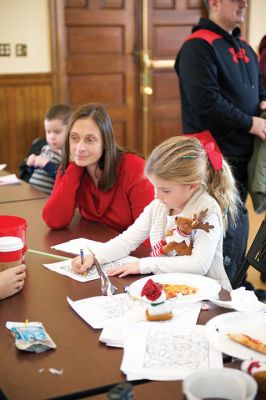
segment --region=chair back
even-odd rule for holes
[[[234,289],[238,288],[241,284],[250,265],[255,268],[255,269],[264,274],[266,274],[266,219],[261,224],[261,225],[247,253],[241,266],[232,283],[233,290]]]

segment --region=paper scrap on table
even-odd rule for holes
[[[63,375],[63,371],[65,370],[62,369],[58,370],[60,369],[50,368],[49,367],[49,372],[54,375]]]
[[[0,164],[0,171],[5,169],[7,165],[8,164]]]
[[[54,263],[43,264],[44,267],[50,270],[69,277],[80,282],[86,282],[94,280],[99,278],[98,271],[97,273],[96,267],[92,267],[87,273],[83,275],[73,272],[71,268],[71,263],[72,259],[62,261]],[[106,264],[104,264],[101,266],[104,272],[107,273],[108,269],[115,266],[120,266],[137,260],[137,258],[129,256]]]
[[[137,323],[136,321],[142,321],[143,323],[155,325],[160,325],[179,328],[181,326],[195,326],[201,309],[201,303],[193,303],[189,304],[178,305],[174,306],[172,311],[174,315],[173,319],[166,321],[148,321],[142,313],[142,318],[136,319],[135,318],[135,322],[132,317],[126,314],[124,318],[120,318],[112,320],[105,324],[100,336],[99,340],[109,346],[116,347],[123,347],[125,338],[128,330],[131,329],[132,324]],[[148,306],[146,304],[145,308]]]
[[[127,375],[128,380],[142,379],[161,380],[179,380],[200,369],[219,368],[223,367],[222,353],[209,344],[206,334],[206,327],[199,325],[192,327],[175,327],[163,324],[159,325],[141,323],[137,323],[128,330],[125,340],[123,360],[121,366],[122,372]]]
[[[8,174],[10,175],[1,176],[0,179],[0,185],[8,185],[19,184],[21,183],[19,179],[17,178],[15,174]]]

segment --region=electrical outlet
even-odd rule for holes
[[[19,57],[26,57],[27,55],[27,45],[25,44],[16,44],[16,56]]]
[[[3,57],[9,57],[11,54],[11,48],[10,44],[6,43],[0,43],[0,56]]]

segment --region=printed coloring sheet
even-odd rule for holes
[[[111,321],[126,317],[134,320],[145,319],[145,310],[146,306],[142,302],[134,300],[126,293],[122,293],[114,296],[100,296],[92,297],[76,301],[66,298],[69,304],[77,313],[84,320],[95,329],[100,329],[102,328]]]
[[[85,275],[81,275],[72,271],[71,266],[71,259],[53,263],[43,264],[43,266],[53,271],[67,276],[71,278],[80,282],[86,282],[94,280],[100,278],[95,267],[91,268]],[[89,254],[89,248],[93,251],[98,248],[104,243],[91,240],[84,238],[78,238],[56,245],[52,246],[51,248],[69,253],[76,255],[80,255],[80,249],[82,249],[85,255]],[[108,263],[101,265],[102,269],[106,273],[108,269],[114,266],[121,266],[121,265],[136,261],[138,259],[135,257],[130,256]]]
[[[58,273],[69,277],[80,282],[86,282],[94,280],[99,278],[99,276],[95,266],[90,269],[83,275],[73,272],[71,268],[71,263],[72,259],[62,261],[54,263],[43,264],[44,267]],[[102,269],[106,273],[108,269],[114,266],[118,266],[132,262],[136,261],[138,258],[129,256],[122,259],[116,261],[101,265]]]
[[[178,328],[172,328],[166,325],[159,326],[151,324],[137,323],[127,333],[124,344],[124,354],[121,369],[127,376],[127,380],[141,379],[164,380],[172,380],[183,379],[194,371],[205,368],[218,368],[222,367],[222,353],[213,348],[209,343],[206,334],[205,326],[198,325],[186,328],[182,325]]]

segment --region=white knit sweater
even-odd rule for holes
[[[142,274],[153,273],[171,273],[178,272],[205,275],[218,281],[223,288],[230,291],[232,289],[223,265],[223,255],[222,251],[223,239],[223,225],[221,212],[218,203],[206,192],[202,190],[198,190],[188,202],[180,215],[191,218],[196,212],[197,216],[202,210],[209,209],[203,222],[207,222],[215,227],[208,232],[201,230],[196,230],[193,236],[193,248],[191,256],[179,256],[171,257],[167,256],[157,257],[148,257],[140,259],[140,270]],[[116,260],[126,256],[132,251],[136,249],[145,239],[150,238],[152,246],[159,241],[164,238],[168,212],[170,211],[158,200],[153,200],[144,210],[132,226],[117,237],[103,244],[100,248],[94,249],[96,256],[100,263],[104,263]]]

